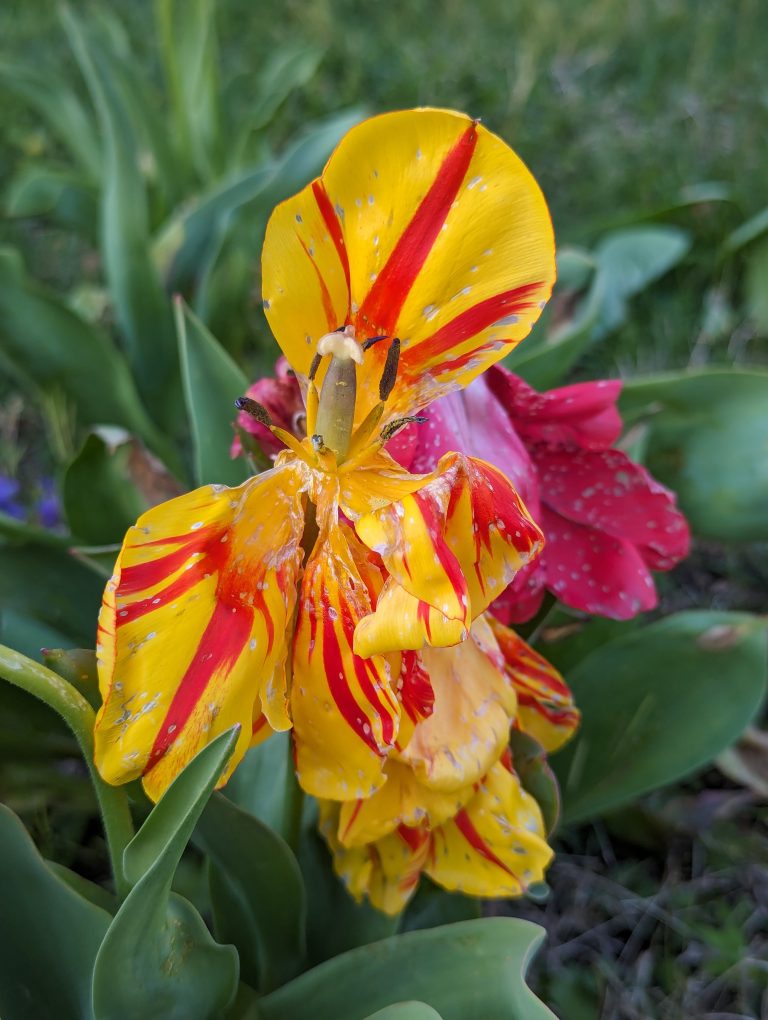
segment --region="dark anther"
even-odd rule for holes
[[[320,354],[316,353],[313,358],[310,368],[308,377],[309,381],[313,381],[321,363],[322,357]]]
[[[400,352],[400,339],[394,338],[388,351],[379,387],[380,400],[385,401],[391,393],[396,381]]]
[[[361,345],[364,352],[366,351],[376,343],[384,339],[388,339],[388,335],[381,335],[367,338]]]
[[[422,424],[427,422],[428,418],[424,416],[407,416],[391,422],[382,429],[380,436],[383,442],[387,442],[390,439],[405,426],[411,423]]]
[[[235,406],[240,410],[244,411],[256,420],[267,427],[272,427],[272,422],[269,413],[261,404],[249,397],[244,396],[235,399]]]
[[[325,446],[323,436],[319,434],[314,434],[311,438],[312,447],[314,451],[318,453],[322,451]]]

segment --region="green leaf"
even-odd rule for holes
[[[674,615],[603,644],[585,658],[566,675],[583,718],[579,733],[552,761],[563,795],[563,821],[570,823],[610,810],[652,789],[678,779],[707,764],[739,737],[759,708],[766,690],[766,629],[763,621],[748,614],[694,610]]]
[[[530,959],[546,933],[539,927],[525,920],[499,917],[469,921],[425,931],[411,932],[353,950],[316,967],[259,1002],[262,1020],[313,1020],[325,1016],[340,1020],[353,1020],[409,999],[431,1005],[444,1020],[553,1020],[553,1015],[523,982]]]
[[[95,624],[101,600],[103,581],[92,572],[64,552],[50,548],[28,545],[18,546],[0,545],[0,610],[26,614],[62,635],[66,635],[65,645],[86,646],[93,643],[95,636]]]
[[[51,646],[42,648],[43,663],[77,689],[96,711],[101,707],[101,697],[99,693],[96,652],[91,649],[65,649]]]
[[[290,732],[274,733],[270,739],[248,750],[227,784],[225,792],[227,797],[246,812],[258,819],[286,840],[292,839],[294,823],[291,809],[292,789],[296,782],[291,760]]]
[[[316,829],[316,808],[312,803],[306,819],[308,824],[299,847],[299,859],[307,893],[307,955],[310,963],[318,963],[351,949],[395,935],[399,925],[400,917],[390,917],[375,909],[366,901],[357,904],[333,870],[330,853]],[[333,924],[329,924],[328,918],[333,918]]]
[[[130,435],[121,430],[101,429],[87,437],[80,451],[65,472],[62,485],[63,506],[70,529],[82,542],[92,545],[104,545],[121,541],[126,531],[147,508],[147,503],[136,486],[131,473],[132,444]]]
[[[15,252],[6,248],[0,251],[0,353],[21,384],[39,398],[38,389],[48,393],[62,392],[75,404],[81,424],[113,424],[122,426],[138,436],[173,469],[178,466],[178,458],[172,446],[151,422],[139,400],[131,374],[123,357],[104,333],[90,325],[63,304],[53,295],[27,278]]]
[[[624,319],[627,313],[627,301],[680,262],[690,248],[691,241],[688,233],[676,227],[659,225],[629,228],[610,233],[599,242],[594,251],[598,274],[602,274],[604,301],[596,332],[599,337],[616,328]]]
[[[0,608],[0,641],[31,658],[40,659],[42,648],[68,644],[72,639],[70,635],[43,622],[30,613],[19,612],[6,606]],[[0,563],[2,558],[0,553]]]
[[[98,202],[95,188],[78,174],[70,170],[43,166],[37,163],[24,167],[16,174],[8,187],[5,197],[5,211],[9,217],[47,217],[62,227],[76,231],[79,235],[91,241],[95,240],[96,232],[94,228],[98,218]]]
[[[221,941],[234,943],[238,949],[243,980],[259,991],[268,991],[286,982],[302,969],[306,948],[305,941],[306,897],[301,871],[294,855],[284,840],[261,821],[244,811],[220,794],[213,794],[198,824],[196,842],[212,859],[210,876],[215,933]]]
[[[294,42],[281,46],[271,54],[262,68],[257,79],[253,106],[249,110],[247,130],[250,132],[264,127],[270,122],[274,115],[291,93],[309,82],[315,74],[324,53],[324,48],[308,45],[304,42]]]
[[[421,1002],[411,1001],[395,1003],[369,1016],[366,1020],[441,1020],[440,1014],[430,1006]]]
[[[4,920],[0,927],[0,1014],[7,1020],[89,1020],[94,1016],[91,1007],[91,974],[98,949],[110,923],[110,915],[79,895],[48,868],[18,819],[8,808],[0,804],[0,897]]]
[[[402,916],[399,930],[403,932],[428,929],[482,917],[482,906],[483,902],[480,898],[464,896],[458,893],[449,892],[436,885],[426,878],[422,878],[416,893],[407,906]]]
[[[123,1020],[130,1016],[141,1016],[143,1020],[205,1020],[220,1016],[237,993],[238,963],[235,948],[215,943],[200,916],[189,902],[170,892],[172,880],[185,847],[216,782],[232,752],[240,728],[234,727],[204,747],[175,779],[124,852],[124,871],[133,887],[110,926],[97,957],[94,970],[93,993],[95,1020]]]
[[[71,154],[79,166],[93,183],[99,179],[101,168],[101,151],[92,115],[68,83],[54,73],[48,63],[36,70],[31,61],[22,62],[0,60],[0,75],[6,86],[30,104],[46,121],[51,129]]]
[[[768,336],[768,237],[752,248],[748,254],[744,281],[744,286],[748,315],[755,322],[761,336]]]
[[[229,452],[234,434],[232,425],[235,415],[234,400],[248,389],[248,380],[242,372],[203,324],[180,300],[176,300],[176,320],[184,394],[193,442],[195,480],[198,484],[211,483],[237,485],[246,480],[248,471],[241,458],[231,459]]]
[[[102,909],[110,915],[115,915],[118,906],[116,897],[105,888],[83,877],[56,861],[46,860],[46,865],[49,870],[83,899]]]
[[[184,4],[173,0],[155,0],[155,21],[160,42],[163,67],[170,94],[174,123],[186,161],[194,167],[199,178],[204,180],[213,176],[219,162],[220,132],[218,90],[218,59],[215,24],[215,0],[185,0]]]
[[[768,206],[746,221],[730,234],[724,243],[722,253],[726,256],[732,256],[759,238],[768,231]]]
[[[125,339],[127,354],[141,392],[154,415],[161,421],[169,408],[168,394],[176,380],[177,361],[170,308],[151,258],[146,188],[139,164],[140,148],[131,122],[129,104],[121,93],[118,78],[112,75],[107,55],[88,35],[71,8],[65,7],[62,14],[64,27],[95,106],[104,143],[104,165],[101,213],[101,252],[118,322]]]
[[[620,399],[621,413],[634,424],[643,421],[648,429],[644,461],[656,478],[675,492],[695,534],[727,541],[765,540],[768,536],[768,457],[759,454],[768,447],[768,372],[718,369],[648,377],[626,383]]]
[[[556,828],[559,818],[561,806],[560,792],[557,781],[549,763],[547,754],[539,743],[521,730],[512,729],[510,733],[510,745],[514,767],[524,789],[535,798],[541,810],[547,834],[550,835]]]

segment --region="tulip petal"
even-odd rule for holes
[[[542,543],[541,532],[528,515],[514,489],[502,473],[489,464],[458,454],[449,454],[442,458],[430,481],[416,492],[378,511],[363,516],[355,524],[358,535],[367,546],[379,554],[392,577],[415,600],[435,608],[444,618],[468,625],[506,587],[518,570],[537,555]],[[397,639],[389,603],[383,596],[376,608],[376,616],[389,618],[366,624],[366,640],[373,645],[369,629],[376,628],[378,634],[391,632],[393,642]],[[405,627],[400,643],[385,649],[417,648],[413,641],[413,627]],[[425,624],[424,633],[428,644],[447,643],[443,628],[431,636]],[[400,609],[404,599],[391,588],[390,597]]]
[[[475,796],[455,817],[435,830],[432,835],[433,847],[424,870],[434,881],[448,889],[484,897],[515,896],[522,894],[530,884],[541,881],[553,854],[544,837],[545,831],[541,812],[534,798],[524,791],[517,776],[509,768],[508,755],[494,765],[482,782]]]
[[[547,752],[551,753],[561,748],[579,727],[580,713],[574,704],[572,694],[560,673],[543,657],[514,632],[489,616],[488,621],[503,657],[506,676],[517,694],[518,706],[517,724],[520,730],[532,736]]]
[[[498,666],[503,662],[494,635],[483,617],[474,622],[469,639],[453,648],[424,648],[421,659],[434,693],[434,706],[431,715],[416,726],[412,737],[398,758],[412,768],[421,784],[437,791],[456,791],[479,781],[501,754],[508,741],[509,730],[517,709],[517,698],[514,689]]]
[[[306,375],[320,335],[345,323],[353,325],[359,340],[376,335],[400,336],[403,346],[397,383],[387,403],[388,418],[401,415],[465,384],[512,349],[528,333],[549,296],[554,279],[554,241],[546,203],[531,173],[504,142],[464,115],[445,110],[425,109],[384,114],[351,129],[333,154],[320,179],[277,208],[267,227],[262,264],[265,310],[273,332],[295,370]],[[358,374],[358,422],[376,404],[385,351],[381,345],[371,348]]]
[[[364,461],[350,470],[340,469],[339,478],[341,488],[339,498],[342,511],[350,520],[356,520],[361,516],[379,509],[414,492],[424,484],[424,478],[403,468],[384,450],[369,453]]]
[[[384,781],[383,764],[398,735],[400,708],[392,687],[389,664],[379,655],[364,659],[352,651],[353,633],[359,620],[371,612],[371,595],[363,581],[350,547],[356,540],[353,531],[328,515],[306,567],[300,596],[293,655],[292,707],[297,774],[302,787],[311,794],[345,801],[370,796]]]
[[[106,781],[121,784],[142,775],[146,792],[155,800],[201,747],[238,721],[243,728],[223,783],[250,744],[254,728],[263,729],[260,717],[262,706],[274,728],[287,728],[283,692],[270,697],[270,685],[286,654],[286,632],[292,618],[304,520],[301,498],[308,482],[301,465],[274,469],[234,489],[209,485],[147,511],[127,534],[112,580],[107,586],[99,622],[99,677],[103,702],[95,729],[95,761]]]

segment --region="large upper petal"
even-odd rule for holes
[[[424,405],[463,384],[503,357],[528,333],[550,294],[555,275],[553,234],[546,203],[531,173],[503,141],[463,114],[445,110],[419,109],[376,116],[352,129],[333,153],[321,177],[276,209],[267,227],[262,262],[264,308],[275,336],[296,372],[307,374],[319,337],[343,324],[354,324],[358,340],[381,334],[400,337],[403,347],[397,384],[387,403],[390,417]],[[371,348],[358,372],[358,421],[376,403],[385,350],[380,345]]]
[[[512,580],[517,571],[539,553],[543,537],[506,477],[490,464],[454,453],[442,458],[431,478],[419,490],[379,510],[362,516],[355,524],[358,535],[367,546],[378,553],[395,582],[417,602],[466,628]],[[372,621],[366,621],[360,633],[358,650],[394,651],[403,648],[416,648],[413,626],[405,627],[399,644],[393,613],[396,591],[388,600],[382,595]],[[448,644],[462,639],[445,626],[434,636],[425,625],[423,643]],[[404,600],[400,596],[395,606],[402,611]]]
[[[288,728],[284,693],[278,685],[286,652],[286,635],[293,613],[304,523],[302,495],[308,482],[302,465],[296,464],[267,472],[234,489],[208,485],[149,510],[127,534],[104,599],[99,621],[98,663],[102,704],[95,730],[95,762],[107,782],[123,783],[142,775],[148,794],[156,799],[201,746],[238,722],[243,728],[223,781],[245,752],[256,730],[262,730],[261,706],[275,728]]]
[[[351,528],[336,521],[330,509],[307,565],[301,588],[293,653],[293,682],[291,700],[297,773],[302,787],[314,796],[348,800],[370,796],[384,781],[383,765],[387,754],[395,746],[401,710],[393,689],[389,663],[380,654],[363,659],[351,648],[356,624],[371,611],[372,594],[357,565],[365,561],[364,549],[355,557],[351,548],[357,541]]]

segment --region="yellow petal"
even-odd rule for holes
[[[580,713],[574,704],[572,694],[560,673],[543,657],[514,632],[489,615],[488,620],[503,656],[505,673],[517,694],[519,706],[517,724],[522,731],[529,734],[549,753],[556,751],[565,744],[575,732],[579,725]]]
[[[370,796],[384,781],[383,764],[397,737],[401,709],[392,688],[389,665],[380,655],[364,659],[353,652],[352,643],[355,626],[370,610],[370,596],[358,569],[349,544],[357,542],[351,528],[335,522],[330,512],[307,564],[300,597],[293,656],[292,708],[297,772],[302,787],[312,795],[344,800]]]
[[[268,472],[235,489],[209,485],[150,510],[129,530],[105,595],[99,622],[99,679],[103,702],[95,729],[95,762],[106,781],[121,784],[142,775],[147,793],[155,800],[201,747],[236,722],[243,728],[223,783],[249,746],[260,715],[259,691],[285,656],[286,630],[291,622],[302,555],[300,545],[303,528],[302,494],[307,484],[304,468],[297,464]]]
[[[390,577],[384,585],[374,612],[362,619],[357,626],[354,637],[354,646],[356,653],[364,657],[376,654],[383,654],[398,650],[418,650],[429,644],[440,646],[453,645],[465,639],[468,632],[463,620],[451,620],[425,602],[414,597]]]
[[[359,518],[354,524],[358,535],[368,547],[380,555],[393,580],[417,602],[434,608],[447,621],[458,621],[464,626],[481,614],[511,581],[519,569],[537,555],[543,544],[542,532],[531,519],[511,483],[491,464],[456,453],[446,454],[420,489],[389,505]],[[361,655],[374,648],[381,652],[420,647],[419,639],[433,645],[449,644],[461,639],[458,628],[440,627],[431,634],[426,624],[426,611],[418,604],[406,613],[407,599],[390,584],[376,607],[373,620],[364,620],[358,640]],[[398,641],[399,613],[403,616],[402,634]]]
[[[413,828],[426,824],[431,828],[454,816],[475,795],[471,785],[449,792],[431,789],[420,783],[415,773],[409,766],[390,759],[386,767],[386,784],[369,798],[342,804],[340,812],[337,833],[338,841],[346,847],[360,846],[380,840],[403,825]]]
[[[517,700],[513,689],[488,653],[487,646],[496,644],[485,621],[481,618],[473,626],[469,639],[454,647],[425,649],[420,656],[434,692],[434,706],[431,715],[418,723],[408,744],[398,755],[399,759],[410,766],[421,783],[435,790],[455,791],[479,781],[501,754],[507,744],[510,726],[516,715]]]
[[[358,902],[366,895],[376,908],[392,916],[401,912],[415,891],[430,848],[430,837],[427,828],[412,829],[402,826],[377,842],[353,847],[345,847],[337,838],[339,811],[339,804],[320,801],[320,829],[332,853],[334,870]]]
[[[387,418],[406,413],[467,382],[510,351],[529,331],[550,294],[555,275],[553,234],[546,203],[531,173],[505,143],[465,115],[447,110],[423,109],[383,114],[354,127],[339,144],[319,180],[277,208],[267,227],[262,263],[263,289],[267,318],[290,363],[299,373],[307,374],[318,337],[341,324],[353,324],[359,341],[380,334],[401,337],[403,350],[397,384],[387,402]],[[370,348],[358,373],[358,422],[376,404],[385,350],[382,344]]]
[[[509,768],[509,760],[506,754],[501,762],[496,763],[482,782],[475,797],[450,821],[436,829],[432,835],[432,851],[424,870],[435,881],[447,889],[485,897],[516,896],[524,892],[530,884],[541,881],[553,854],[544,837],[545,833],[541,812],[534,798],[524,791],[517,777]]]
[[[352,520],[381,508],[414,492],[424,484],[425,476],[411,474],[403,468],[384,450],[369,453],[365,460],[352,470],[345,470],[343,465],[339,474],[341,488],[340,495],[340,506],[345,515]]]

